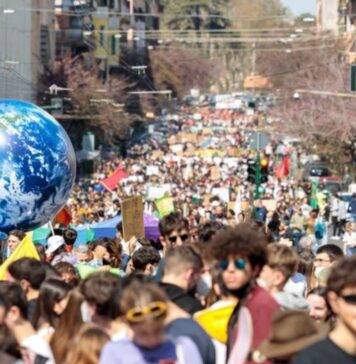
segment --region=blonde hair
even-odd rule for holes
[[[108,334],[98,326],[91,324],[84,324],[74,339],[71,346],[70,346],[65,364],[98,364],[101,352],[106,343],[110,341],[110,338]]]

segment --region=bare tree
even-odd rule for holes
[[[124,111],[124,106],[127,101],[128,96],[127,92],[130,86],[126,80],[112,75],[106,83],[98,75],[98,69],[94,66],[87,69],[81,61],[74,61],[67,56],[62,62],[60,69],[63,74],[66,85],[66,87],[72,89],[70,95],[73,108],[76,114],[84,117],[88,116],[87,124],[99,131],[105,143],[110,144],[114,143],[118,139],[124,139],[133,120],[133,116]]]
[[[270,54],[261,58],[259,64],[260,72],[270,77],[274,84],[275,88],[280,90],[280,113],[281,121],[278,127],[285,133],[299,137],[308,149],[324,157],[342,169],[356,161],[356,116],[355,99],[348,97],[343,97],[344,93],[349,93],[350,78],[349,73],[349,66],[343,59],[342,52],[345,48],[345,43],[334,41],[325,41],[319,40],[318,45],[310,44],[303,50],[292,50],[292,53],[279,52],[275,54]],[[334,94],[326,96],[325,92]],[[297,90],[304,90],[298,94]],[[317,91],[314,95],[312,91]]]
[[[170,89],[179,97],[184,96],[192,87],[197,87],[203,90],[207,90],[214,76],[213,72],[213,68],[211,64],[199,50],[191,50],[183,48],[176,49],[172,48],[168,48],[163,50],[154,50],[150,52],[150,58],[153,78],[157,88],[162,89]]]

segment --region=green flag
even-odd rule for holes
[[[310,206],[314,209],[316,209],[318,207],[317,196],[317,186],[318,186],[317,182],[313,181],[311,183],[311,191],[310,202]]]

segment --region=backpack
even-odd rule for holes
[[[325,229],[323,224],[321,223],[323,222],[318,221],[315,226],[314,231],[315,238],[318,240],[320,240],[324,237]]]

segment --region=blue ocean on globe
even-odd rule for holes
[[[65,204],[71,192],[75,180],[76,168],[76,161],[74,149],[68,136],[62,126],[50,115],[41,108],[30,103],[14,100],[0,100],[0,231],[8,232],[13,229],[21,229],[28,231],[45,224],[55,216]]]

